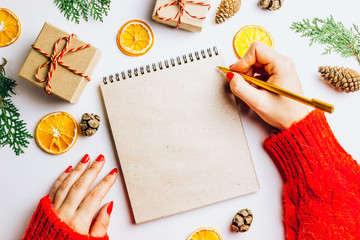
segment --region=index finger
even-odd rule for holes
[[[256,41],[252,43],[252,44],[248,50],[245,54],[243,58],[240,59],[240,60],[230,67],[231,70],[238,71],[244,73],[250,70],[253,66],[258,67],[263,67],[274,62],[278,55],[278,53],[274,50],[268,46],[261,42]]]
[[[73,169],[74,168],[70,165],[59,177],[54,184],[49,194],[49,198],[51,202],[52,203],[53,203],[56,193],[61,185],[65,180]]]

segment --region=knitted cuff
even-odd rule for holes
[[[358,176],[359,172],[359,167],[355,160],[341,147],[330,128],[322,111],[314,110],[302,120],[292,125],[290,128],[283,131],[266,139],[264,143],[265,147],[272,156],[275,162],[279,165],[283,175],[286,180],[297,179],[303,179],[312,175],[328,173],[335,174],[334,170],[348,176]]]
[[[52,205],[48,196],[44,196],[40,201],[36,210],[24,235],[23,240],[34,240],[32,239],[41,240],[108,240],[109,238],[107,234],[103,237],[93,237],[86,235],[82,235],[78,233],[73,230],[65,223],[60,220],[55,213],[52,207]]]

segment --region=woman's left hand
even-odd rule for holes
[[[62,173],[53,186],[50,192],[49,197],[53,205],[54,210],[57,216],[64,222],[71,227],[74,231],[84,235],[89,235],[95,237],[102,237],[106,234],[108,226],[110,222],[110,216],[113,205],[113,201],[106,204],[98,211],[99,208],[103,199],[114,183],[117,177],[117,168],[113,169],[110,173],[105,176],[103,180],[88,193],[90,187],[97,177],[103,167],[105,160],[104,155],[99,155],[94,163],[90,165],[90,158],[88,154],[86,154],[78,165],[74,169],[70,166]]]

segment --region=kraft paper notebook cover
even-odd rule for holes
[[[259,190],[259,186],[236,105],[234,97],[223,74],[215,68],[225,64],[219,51],[215,48],[174,58],[104,78],[101,88],[112,132],[136,223],[140,223],[160,218],[200,207]]]

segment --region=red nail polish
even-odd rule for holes
[[[90,156],[87,154],[85,154],[81,161],[81,163],[85,163],[84,164],[88,162],[90,160]]]
[[[65,171],[65,173],[70,173],[73,169],[74,168],[70,165]]]
[[[112,201],[108,204],[107,209],[108,216],[109,215],[111,215],[113,208],[113,201]]]
[[[97,157],[96,161],[101,162],[104,160],[104,156],[101,154]]]
[[[228,72],[226,75],[227,78],[229,83],[230,83],[234,76],[234,73],[232,72]]]
[[[113,175],[115,175],[117,172],[117,168],[115,168],[108,174]]]

